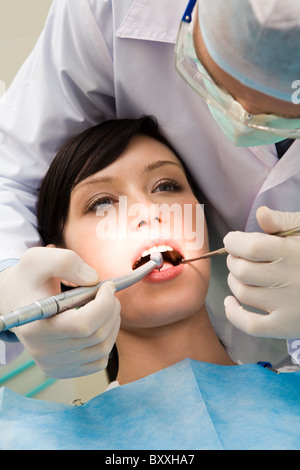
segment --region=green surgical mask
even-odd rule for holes
[[[212,105],[208,104],[211,113],[217,123],[227,138],[237,146],[247,147],[258,146],[273,144],[286,138],[281,135],[276,135],[274,132],[270,133],[265,129],[269,127],[273,129],[290,129],[293,125],[295,129],[300,127],[300,119],[289,119],[277,117],[276,115],[249,115],[244,109],[231,95],[227,94],[226,101],[227,101],[226,108],[234,111],[235,116],[240,116],[240,119],[236,118],[234,119],[229,115],[220,111]],[[204,77],[204,82],[207,90],[213,98],[219,101],[223,100],[221,96],[224,92],[219,87],[209,80]],[[264,127],[263,131],[260,127]],[[252,125],[249,125],[250,120]]]

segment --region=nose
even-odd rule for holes
[[[160,205],[153,203],[152,198],[141,197],[139,203],[136,203],[131,206],[130,207],[128,212],[130,221],[130,226],[132,231],[139,232],[143,232],[147,231],[157,230],[162,223],[162,214],[161,210]]]

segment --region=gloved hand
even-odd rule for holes
[[[107,282],[102,285],[97,294],[95,299],[79,309],[72,309],[50,318],[17,327],[12,330],[36,362],[48,376],[56,378],[68,378],[87,375],[106,368],[109,354],[115,342],[120,327],[120,303],[114,295],[115,289],[113,282]],[[81,258],[73,251],[58,248],[38,247],[29,249],[20,260],[18,264],[0,273],[0,312],[3,314],[22,306],[28,305],[34,301],[60,292],[60,281],[64,280],[72,284],[83,286],[96,284],[100,281],[97,273],[83,262]]]
[[[229,254],[227,258],[227,265],[230,271],[228,278],[228,285],[236,298],[230,296],[225,299],[225,308],[227,317],[231,323],[241,330],[251,335],[278,338],[300,338],[300,236],[281,238],[270,234],[300,226],[300,212],[293,213],[274,211],[262,206],[257,212],[257,221],[265,233],[256,233],[230,232],[224,239],[224,245]],[[264,310],[268,314],[258,314],[241,306],[238,301],[244,304]]]

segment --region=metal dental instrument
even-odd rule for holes
[[[208,253],[196,258],[188,259],[184,259],[178,264],[183,264],[188,263],[199,260],[206,259],[221,255],[227,254],[227,252],[225,248],[224,247],[217,250]],[[292,229],[280,232],[274,233],[273,235],[281,237],[285,237],[294,236],[300,235],[300,227],[297,227]]]
[[[160,269],[163,265],[163,258],[161,252],[156,252],[150,255],[150,260],[145,264],[126,275],[119,277],[106,280],[101,282],[94,286],[88,287],[79,287],[35,302],[27,306],[15,310],[6,314],[0,315],[0,332],[38,320],[48,318],[66,310],[81,306],[94,299],[100,287],[104,282],[111,281],[115,283],[116,291],[119,291],[131,286],[143,278],[155,269]]]
[[[221,248],[221,249],[216,250],[203,255],[202,256],[190,259],[182,259],[179,264],[184,264],[199,260],[211,258],[215,256],[223,255],[227,253],[226,249],[225,248]]]

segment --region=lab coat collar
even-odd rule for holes
[[[284,211],[288,210],[293,211],[297,210],[297,201],[293,201],[285,194],[280,191],[280,185],[294,178],[294,184],[298,184],[300,171],[300,140],[296,139],[292,145],[282,157],[273,167],[260,189],[254,201],[247,220],[245,231],[261,231],[256,220],[256,210],[262,205],[268,205],[272,208]],[[276,187],[279,187],[277,191],[277,201],[276,207],[272,207],[272,201],[276,199],[276,197],[271,195],[276,191]],[[288,186],[285,186],[285,190],[288,191]],[[287,209],[288,206],[291,209]]]
[[[181,19],[187,5],[187,0],[134,0],[127,14],[121,24],[116,34],[118,38],[136,39],[150,41],[154,41],[175,44],[176,41]]]
[[[261,189],[259,193],[260,194],[276,186],[281,184],[289,179],[293,177],[300,172],[300,140],[296,139],[288,150],[276,164],[273,168]]]

